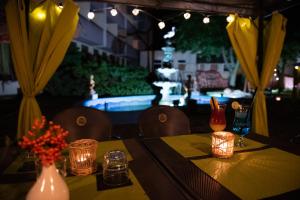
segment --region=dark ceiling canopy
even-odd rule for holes
[[[207,14],[223,14],[236,13],[242,16],[257,16],[261,13],[263,15],[268,15],[274,11],[278,10],[280,11],[300,4],[300,2],[296,0],[94,0],[94,1],[114,3],[117,4],[124,4],[162,9],[188,10],[196,12],[201,12]],[[83,1],[79,0],[77,1]]]

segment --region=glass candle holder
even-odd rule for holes
[[[214,157],[223,158],[228,158],[232,156],[234,151],[234,137],[235,137],[233,133],[224,131],[219,131],[217,132],[213,132],[212,137],[212,153]]]
[[[96,155],[97,147],[98,143],[96,140],[90,139],[80,139],[82,140],[77,140],[69,144],[69,153],[70,165],[71,173],[75,175],[81,175],[83,176],[88,175],[93,173],[97,170]]]

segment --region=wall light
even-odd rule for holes
[[[136,16],[139,14],[140,10],[136,8],[135,7],[132,11],[132,13],[135,17]]]
[[[94,20],[95,14],[93,11],[89,11],[87,15],[88,19],[92,20],[93,18]]]
[[[191,15],[189,12],[185,12],[183,16],[185,17],[183,18],[187,20],[190,19]]]
[[[207,16],[203,18],[203,23],[206,24],[210,23],[210,18]]]
[[[293,67],[297,70],[299,69],[299,66],[297,66]]]
[[[165,23],[162,21],[161,20],[158,24],[158,27],[161,29],[165,28]]]
[[[38,20],[45,20],[46,16],[46,11],[39,7],[35,8],[37,9],[34,9],[32,13],[31,13],[34,18]]]
[[[112,16],[116,16],[118,13],[116,9],[114,8],[113,7],[110,11],[110,12]]]

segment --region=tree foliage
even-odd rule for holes
[[[144,80],[148,73],[146,69],[139,67],[121,66],[110,64],[103,59],[97,59],[97,57],[81,52],[73,45],[71,45],[61,65],[56,72],[47,85],[45,91],[55,96],[89,96],[89,89],[90,75],[93,74],[95,83],[95,89],[99,96],[116,96],[135,95],[152,94],[151,86]]]
[[[280,78],[278,85],[280,93],[281,92],[282,92],[284,88],[284,81],[285,71],[286,71],[290,71],[285,68],[289,68],[293,70],[293,68],[297,60],[300,56],[300,44],[296,41],[300,41],[300,31],[299,20],[296,18],[290,18],[292,17],[288,18],[287,25],[286,34],[282,51],[280,61],[278,65],[278,69],[277,73],[279,74]]]
[[[226,68],[229,70],[232,80],[239,65],[237,63],[232,50],[229,39],[227,35],[226,28],[227,23],[224,17],[219,17],[215,16],[210,18],[211,22],[207,24],[202,23],[203,15],[193,15],[190,19],[185,21],[181,19],[180,24],[178,27],[175,37],[176,41],[176,50],[186,51],[190,50],[193,52],[199,53],[200,51],[200,56],[204,57],[209,58],[213,56],[218,56],[222,55],[225,63]],[[300,41],[300,27],[298,17],[298,11],[294,10],[288,17],[286,38],[285,39],[280,61],[279,66],[279,72],[283,76],[285,71],[285,67],[290,67],[297,62],[297,59],[300,55],[300,44],[296,41]],[[234,81],[230,81],[232,86]]]
[[[217,16],[211,17],[210,20],[211,20],[209,24],[202,23],[203,16],[194,14],[189,20],[181,20],[180,25],[177,30],[175,35],[176,45],[176,50],[186,51],[190,50],[190,51],[199,53],[200,52],[202,56],[210,57],[211,56],[220,56],[222,52],[222,48],[228,49],[230,46],[229,40],[227,36],[226,28],[226,21],[225,17]]]
[[[281,57],[284,61],[285,62],[289,61],[287,60],[293,60],[295,63],[300,54],[300,44],[297,42],[294,41],[300,41],[300,32],[298,31],[294,31],[296,32],[287,32],[283,48],[282,52]]]
[[[146,75],[147,77],[148,72],[145,68],[127,67],[119,67],[108,64],[104,62],[101,64],[100,71],[101,71],[99,75],[95,76],[96,88],[97,93],[102,96],[119,96],[138,95],[151,94],[152,90],[149,84],[145,80]]]
[[[235,88],[236,82],[236,77],[239,65],[231,47],[229,39],[227,35],[226,26],[227,24],[225,16],[214,16],[210,18],[210,23],[205,25],[202,21],[204,16],[200,15],[193,15],[190,19],[185,21],[181,20],[180,26],[179,26],[175,35],[176,45],[176,49],[182,51],[191,51],[200,55],[200,57],[210,60],[215,57],[221,57],[225,65],[225,69],[229,71],[229,85]]]
[[[298,41],[300,41],[300,22],[298,18],[299,14],[299,7],[295,7],[288,10],[284,13],[283,14],[287,19],[286,34],[283,49],[281,55],[282,62],[285,63],[290,60],[294,62],[296,62],[297,59],[300,55],[300,45]]]

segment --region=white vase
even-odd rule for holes
[[[54,164],[51,165],[47,167],[43,166],[41,174],[38,178],[34,185],[31,188],[26,197],[27,200],[68,200],[69,198],[69,190],[64,180],[58,172]]]

